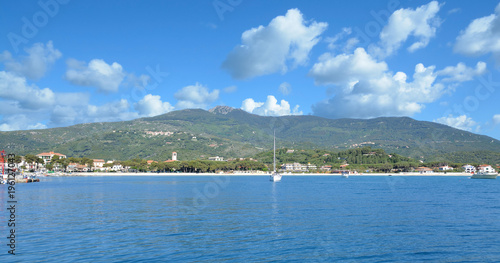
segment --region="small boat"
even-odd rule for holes
[[[472,175],[470,178],[473,179],[496,179],[496,178],[498,175],[498,173],[494,172],[484,172],[480,171],[473,174]]]
[[[274,131],[274,135],[273,152],[273,172],[270,176],[270,181],[275,182],[281,181],[282,175],[277,172],[276,171],[276,157],[275,150],[276,152],[275,141],[275,133]]]
[[[348,178],[349,176],[349,172],[347,171],[342,171],[341,176],[343,178]]]

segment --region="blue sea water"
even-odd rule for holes
[[[472,180],[467,177],[388,177],[362,176],[345,179],[337,176],[285,176],[281,182],[273,183],[263,176],[198,176],[188,177],[154,176],[134,176],[130,177],[46,177],[41,183],[17,184],[16,227],[16,255],[8,255],[7,194],[5,185],[0,186],[0,232],[0,262],[282,262],[419,262],[426,261],[449,262],[500,262],[500,180]]]

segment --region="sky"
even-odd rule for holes
[[[157,1],[87,1],[65,0],[11,1],[2,0],[0,7],[0,131],[40,129],[67,126],[81,123],[119,121],[158,115],[188,108],[209,109],[218,105],[230,106],[263,116],[314,115],[329,118],[363,118],[406,116],[419,120],[435,122],[500,139],[500,6],[498,1],[428,1],[406,0],[371,1],[263,1],[259,0]]]

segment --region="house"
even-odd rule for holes
[[[294,153],[294,150],[292,149],[290,149],[285,152],[287,153]]]
[[[339,168],[343,169],[348,168],[346,167],[350,164],[344,164],[339,166],[341,167]]]
[[[478,167],[479,172],[492,173],[496,172],[495,171],[492,167],[491,165],[487,165],[483,164]]]
[[[153,160],[147,160],[147,164],[150,165],[154,162],[157,162]]]
[[[332,167],[331,165],[324,165],[320,167],[320,170],[323,171],[328,171],[326,172],[331,171]]]
[[[296,172],[305,171],[307,170],[307,166],[299,163],[287,163],[282,166],[282,169],[284,165],[284,170],[287,171],[294,171]]]
[[[415,170],[418,172],[422,174],[426,174],[433,173],[433,170],[427,167],[419,167]]]
[[[307,166],[306,165],[308,171],[315,170],[317,170],[317,166],[313,164],[308,163]]]
[[[476,167],[467,164],[467,165],[462,166],[463,169],[465,173],[475,173],[476,171]]]
[[[448,166],[448,165],[444,166],[440,166],[439,169],[441,171],[446,171],[453,170],[453,168]]]
[[[208,160],[215,161],[223,161],[223,157],[216,156],[214,157],[209,157]]]
[[[103,168],[103,167],[105,163],[106,162],[102,159],[93,159],[93,164],[94,168]]]
[[[123,168],[124,167],[120,164],[116,164],[112,166],[111,169],[113,171],[121,171]]]
[[[50,151],[52,152],[45,152],[35,155],[40,158],[44,161],[44,164],[50,163],[54,155],[60,156],[58,157],[61,158],[67,158],[66,155],[60,154],[61,153],[57,153]]]
[[[69,172],[86,172],[90,170],[86,165],[84,165],[76,163],[69,163],[66,169]]]

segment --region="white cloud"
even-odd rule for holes
[[[465,116],[467,115],[462,115],[457,117],[453,117],[453,115],[450,115],[446,117],[437,118],[439,119],[433,121],[435,122],[443,124],[459,129],[468,131],[472,131],[473,126],[478,126],[478,122],[477,124],[472,118]]]
[[[368,54],[366,52],[363,48],[357,48],[353,54],[341,54],[336,56],[332,56],[331,53],[326,53],[320,56],[319,61],[312,68],[308,74],[314,78],[317,85],[333,84],[338,85],[348,82],[355,82],[362,78],[371,78],[379,76],[387,70],[387,64],[384,62],[378,62]]]
[[[463,32],[462,30],[458,37],[454,47],[454,51],[466,55],[473,56],[477,56],[489,53],[492,53],[495,57],[497,61],[500,61],[500,39],[499,28],[500,21],[499,17],[500,13],[500,4],[498,4],[494,14],[476,19],[471,22]]]
[[[45,45],[42,43],[36,43],[31,47],[25,50],[28,56],[23,57],[18,61],[12,58],[11,52],[5,51],[0,55],[0,61],[3,61],[5,65],[5,69],[8,71],[13,72],[30,79],[37,80],[44,76],[47,71],[55,62],[58,59],[63,55],[58,49],[54,49],[52,41],[50,41]]]
[[[421,64],[416,64],[412,82],[408,82],[406,74],[402,72],[392,73],[388,71],[385,62],[377,62],[360,47],[353,55],[342,55],[324,58],[311,69],[310,75],[314,77],[317,84],[331,84],[336,85],[334,97],[313,105],[313,112],[317,115],[336,118],[344,118],[348,117],[359,118],[366,118],[384,116],[408,116],[419,112],[425,107],[424,103],[430,103],[441,97],[445,90],[445,86],[435,82],[437,75],[434,71],[434,66],[425,67]]]
[[[496,125],[500,124],[500,114],[495,114],[497,115],[494,115],[492,120],[494,125]]]
[[[348,36],[352,33],[352,29],[347,27],[344,28],[342,28],[341,32],[337,33],[334,37],[328,37],[324,40],[328,43],[328,48],[332,50],[339,48],[337,43],[344,38]]]
[[[121,99],[120,101],[110,102],[103,105],[102,106],[88,105],[86,113],[87,115],[87,119],[92,122],[118,121],[119,120],[128,120],[139,117],[137,113],[129,111],[130,107],[129,102],[125,99]]]
[[[279,88],[279,92],[283,94],[284,95],[289,95],[291,92],[291,85],[289,83],[285,82],[284,82],[280,84]]]
[[[141,116],[155,116],[170,112],[175,108],[170,104],[171,103],[161,101],[161,97],[157,95],[147,94],[146,96],[134,105],[134,108],[138,111]]]
[[[242,103],[241,109],[254,114],[265,116],[275,116],[298,115],[303,115],[302,111],[299,111],[299,105],[297,105],[291,110],[289,102],[282,100],[279,105],[277,100],[274,96],[270,95],[267,98],[266,102],[256,102],[251,98],[245,99]]]
[[[415,9],[400,9],[395,11],[389,18],[388,24],[383,28],[380,34],[380,41],[378,46],[371,46],[370,50],[372,54],[377,55],[380,57],[385,57],[390,55],[397,51],[403,43],[407,41],[409,37],[413,37],[416,40],[407,48],[410,53],[427,46],[431,38],[434,37],[437,29],[440,25],[440,20],[437,16],[440,6],[436,0]]]
[[[277,72],[285,73],[288,69],[288,61],[292,61],[292,67],[299,65],[303,65],[307,62],[310,50],[318,43],[319,37],[327,27],[327,23],[318,23],[314,21],[310,23],[305,21],[301,12],[297,9],[289,9],[285,16],[279,16],[273,19],[267,27],[261,26],[248,30],[243,33],[241,38],[242,44],[236,47],[231,51],[221,66],[230,73],[233,78],[240,79],[245,79]]]
[[[486,63],[480,61],[476,65],[476,69],[468,67],[463,63],[458,63],[457,66],[449,66],[444,69],[437,72],[438,75],[447,76],[449,77],[443,79],[443,81],[448,82],[462,82],[472,80],[476,76],[482,75],[482,74],[486,73]]]
[[[204,86],[198,83],[194,85],[187,86],[176,92],[174,96],[178,101],[175,107],[176,109],[197,108],[205,108],[218,99],[220,91],[216,89],[211,92]]]
[[[115,62],[110,65],[100,59],[93,59],[87,65],[83,62],[72,59],[68,59],[67,64],[68,68],[65,76],[68,81],[75,85],[97,87],[100,92],[114,92],[118,91],[119,87],[126,75],[121,65]]]
[[[29,85],[24,77],[19,76],[9,72],[0,71],[0,98],[14,101],[22,107],[28,109],[34,110],[49,107],[55,103],[55,94],[51,89],[47,88],[41,89],[34,85]]]
[[[47,128],[47,126],[30,118],[23,114],[16,114],[2,119],[2,123],[0,125],[0,131],[5,131],[24,130],[39,129],[43,129]]]

